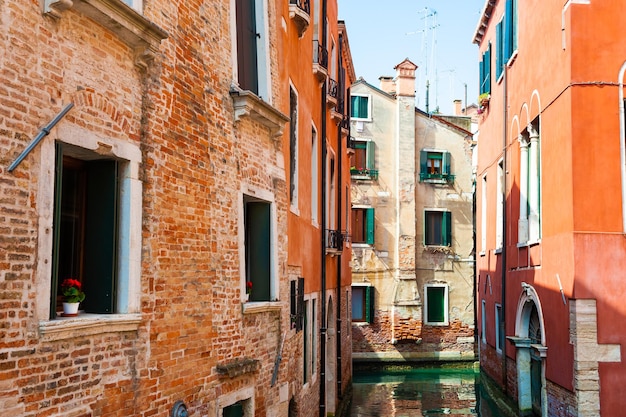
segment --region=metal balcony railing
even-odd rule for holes
[[[350,172],[351,176],[356,177],[354,176],[361,177],[367,177],[366,179],[378,180],[378,170],[372,169],[357,169],[351,168]]]
[[[351,136],[348,136],[347,141],[347,147],[350,149],[356,149],[356,143],[355,139]],[[341,123],[341,127],[347,129],[349,128],[349,119],[345,117]]]
[[[343,251],[344,234],[338,230],[334,230],[326,229],[326,248],[329,249],[339,251]]]
[[[339,98],[338,97],[338,92],[339,90],[337,81],[334,80],[330,78],[328,79],[327,90],[327,95],[335,99]]]
[[[316,64],[318,64],[327,70],[328,68],[328,50],[317,40],[312,41],[314,42],[313,54],[314,52],[313,61]]]
[[[296,5],[299,8],[306,13],[310,15],[310,1],[308,0],[290,0],[290,4]]]
[[[455,175],[453,174],[431,173],[420,173],[420,182],[425,181],[427,181],[453,183],[455,179]]]

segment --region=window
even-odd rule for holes
[[[420,181],[441,183],[442,182],[453,182],[455,177],[451,173],[450,163],[451,157],[449,152],[445,151],[424,149],[420,151]]]
[[[540,160],[541,156],[540,151],[539,119],[537,117],[520,136],[520,217],[518,223],[518,244],[525,244],[529,242],[537,242],[541,237],[541,210],[540,187],[541,183]]]
[[[500,353],[502,352],[504,345],[504,338],[505,340],[503,329],[502,312],[502,308],[501,304],[495,304],[495,316],[496,324],[495,322],[496,346],[496,351]]]
[[[487,322],[486,311],[486,300],[482,300],[481,307],[481,340],[483,344],[486,344],[486,326]]]
[[[272,301],[272,258],[273,260],[271,241],[272,230],[271,211],[271,204],[265,201],[258,200],[247,196],[244,199],[244,220],[245,242],[245,274],[246,282],[252,282],[252,290],[250,296],[250,301]]]
[[[483,255],[486,251],[486,246],[487,224],[487,177],[486,175],[482,177],[481,198],[481,252]]]
[[[369,96],[351,95],[351,119],[356,120],[361,119],[366,120],[370,120],[370,109]]]
[[[242,417],[244,416],[244,412],[243,405],[240,401],[236,403],[231,405],[224,408],[223,411],[223,417]]]
[[[435,325],[448,325],[448,286],[444,284],[426,284],[425,289],[425,298],[426,324]]]
[[[313,126],[312,130],[311,149],[311,220],[314,225],[317,225],[319,221],[319,182],[318,175],[319,155],[317,133],[316,129]]]
[[[311,297],[304,301],[304,329],[303,364],[303,384],[306,384],[311,381],[316,372],[317,349],[316,346],[316,330],[317,326],[316,315],[316,298]]]
[[[354,151],[350,156],[350,172],[353,177],[357,176],[360,179],[377,179],[378,175],[378,170],[375,169],[375,142],[371,141],[355,140],[354,145]]]
[[[80,281],[87,296],[81,305],[86,312],[95,313],[115,313],[115,301],[117,265],[118,208],[119,204],[118,161],[110,159],[82,160],[63,153],[64,145],[57,143],[56,160],[56,175],[53,228],[54,236],[52,277],[51,317],[55,317],[62,299],[60,284],[65,278],[73,278]]]
[[[335,230],[337,213],[336,206],[337,197],[336,176],[336,163],[335,156],[332,150],[329,149],[327,157],[327,168],[326,201],[326,221],[325,226],[327,230]]]
[[[517,39],[518,35],[517,20],[517,0],[506,0],[504,16],[500,22],[496,25],[496,80],[502,75],[504,65],[506,65],[517,49]]]
[[[291,328],[296,330],[296,332],[302,331],[305,326],[304,321],[305,308],[304,310],[304,278],[301,277],[296,280],[292,280],[290,283],[290,306]]]
[[[373,245],[374,243],[374,221],[375,217],[373,208],[359,208],[352,208],[351,225],[351,241],[354,245],[359,243]]]
[[[41,145],[42,171],[40,175],[41,196],[52,196],[42,209],[39,218],[40,227],[49,228],[54,233],[39,235],[38,258],[50,260],[49,267],[38,270],[38,281],[44,283],[38,293],[38,316],[45,320],[39,323],[43,333],[53,340],[63,339],[68,332],[57,333],[57,329],[46,324],[45,319],[56,319],[61,301],[59,289],[62,280],[70,277],[81,281],[86,297],[80,308],[86,312],[101,314],[125,314],[138,313],[140,309],[141,198],[142,188],[136,174],[141,158],[141,151],[136,146],[102,138],[83,133],[80,142],[84,147],[62,142]],[[107,156],[90,151],[103,145],[110,145],[114,151]],[[113,316],[110,328],[121,329]],[[81,329],[89,327],[82,322]],[[80,317],[88,321],[90,316]]]
[[[374,312],[375,288],[371,286],[352,286],[352,321],[357,322],[363,322],[372,323],[375,315]]]
[[[482,55],[482,59],[479,64],[479,75],[480,79],[479,90],[479,94],[490,93],[491,87],[491,62],[492,46],[491,42],[490,42],[486,51]]]
[[[309,312],[310,304],[309,300],[304,300],[304,309],[303,323],[305,331],[303,338],[303,384],[305,384],[309,381],[310,363],[309,364],[310,356],[310,350],[309,352],[311,341],[310,336],[310,332],[309,328],[310,324]]]
[[[425,223],[424,244],[428,246],[451,246],[451,213],[447,211],[425,211]]]
[[[142,11],[143,7],[142,0],[123,0],[123,4],[124,3],[136,10],[137,12],[142,13],[143,9]]]
[[[297,209],[298,201],[298,98],[296,92],[293,87],[290,87],[290,145],[289,149],[290,155],[290,194],[289,194],[291,206]]]
[[[239,87],[244,90],[248,90],[260,97],[270,98],[269,92],[267,52],[268,48],[268,40],[266,34],[264,0],[235,0],[236,22],[235,34],[236,38],[237,76]]]
[[[496,223],[495,227],[496,233],[496,248],[501,249],[503,245],[503,231],[504,195],[505,191],[504,186],[504,169],[503,162],[501,159],[498,164],[497,173],[497,194],[496,199],[497,203],[496,208]]]

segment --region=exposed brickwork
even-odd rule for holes
[[[73,9],[62,11],[57,19],[42,15],[41,1],[4,0],[0,22],[0,285],[0,414],[26,417],[59,415],[71,417],[168,416],[175,401],[184,400],[192,415],[218,415],[218,399],[253,386],[255,415],[287,415],[288,400],[293,396],[301,416],[318,415],[320,371],[305,390],[302,379],[303,335],[287,328],[289,322],[289,280],[300,273],[287,270],[289,200],[282,140],[271,136],[268,127],[248,117],[235,122],[230,91],[233,80],[231,29],[231,0],[145,1],[144,16],[169,33],[145,73],[135,65],[135,51],[116,34]],[[141,254],[137,329],[116,331],[107,324],[78,336],[51,338],[40,330],[41,323],[50,321],[37,301],[46,286],[36,278],[41,275],[50,283],[49,260],[38,257],[41,242],[40,213],[52,204],[52,192],[44,197],[40,173],[54,171],[54,166],[41,166],[54,141],[70,142],[87,134],[141,149],[138,177],[142,187]],[[244,312],[241,301],[241,193],[270,195],[275,223],[273,229],[280,302],[264,311]],[[284,110],[285,100],[279,93],[288,79],[281,71],[279,40],[282,2],[270,1],[268,13],[272,106]],[[347,296],[349,285],[343,282],[341,304],[342,388],[348,392],[351,372],[350,351],[351,337]],[[34,149],[13,173],[6,169],[44,126],[70,101],[75,106],[52,132]],[[258,370],[231,378],[217,373],[216,365],[247,356],[259,361]],[[270,383],[279,352],[282,356],[275,386]],[[319,108],[319,102],[302,95],[308,106]],[[319,297],[316,323],[321,323]],[[326,135],[336,136],[336,127]],[[310,54],[310,43],[302,47]]]
[[[473,328],[456,321],[451,323],[447,326],[423,326],[421,320],[403,318],[396,314],[393,334],[390,316],[387,312],[377,311],[374,322],[370,324],[353,324],[353,351],[363,353],[372,352],[473,352]],[[395,335],[396,344],[391,343]],[[459,342],[458,338],[464,338]]]

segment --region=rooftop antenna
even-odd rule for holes
[[[439,25],[437,22],[437,11],[426,6],[417,13],[424,16],[420,18],[424,23],[424,29],[406,33],[406,35],[419,34],[423,34],[422,39],[421,50],[419,56],[420,58],[418,68],[418,72],[423,72],[423,77],[426,81],[426,88],[425,107],[428,113],[429,105],[429,98],[430,80],[434,79],[435,85],[435,96],[437,97],[436,57],[436,42],[435,30]],[[416,99],[417,101],[421,96],[421,85],[418,81],[418,85]],[[429,42],[430,44],[430,55],[429,52]],[[432,72],[434,70],[434,77]]]

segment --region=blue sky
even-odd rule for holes
[[[467,85],[467,104],[475,103],[478,96],[478,46],[472,43],[473,37],[485,0],[338,0],[339,19],[345,21],[357,78],[361,77],[374,86],[379,86],[379,77],[384,75],[395,76],[394,66],[407,58],[418,65],[416,85],[416,101],[419,108],[425,111],[426,80],[429,81],[430,112],[438,106],[443,114],[452,114],[454,99],[465,100],[465,85]]]

